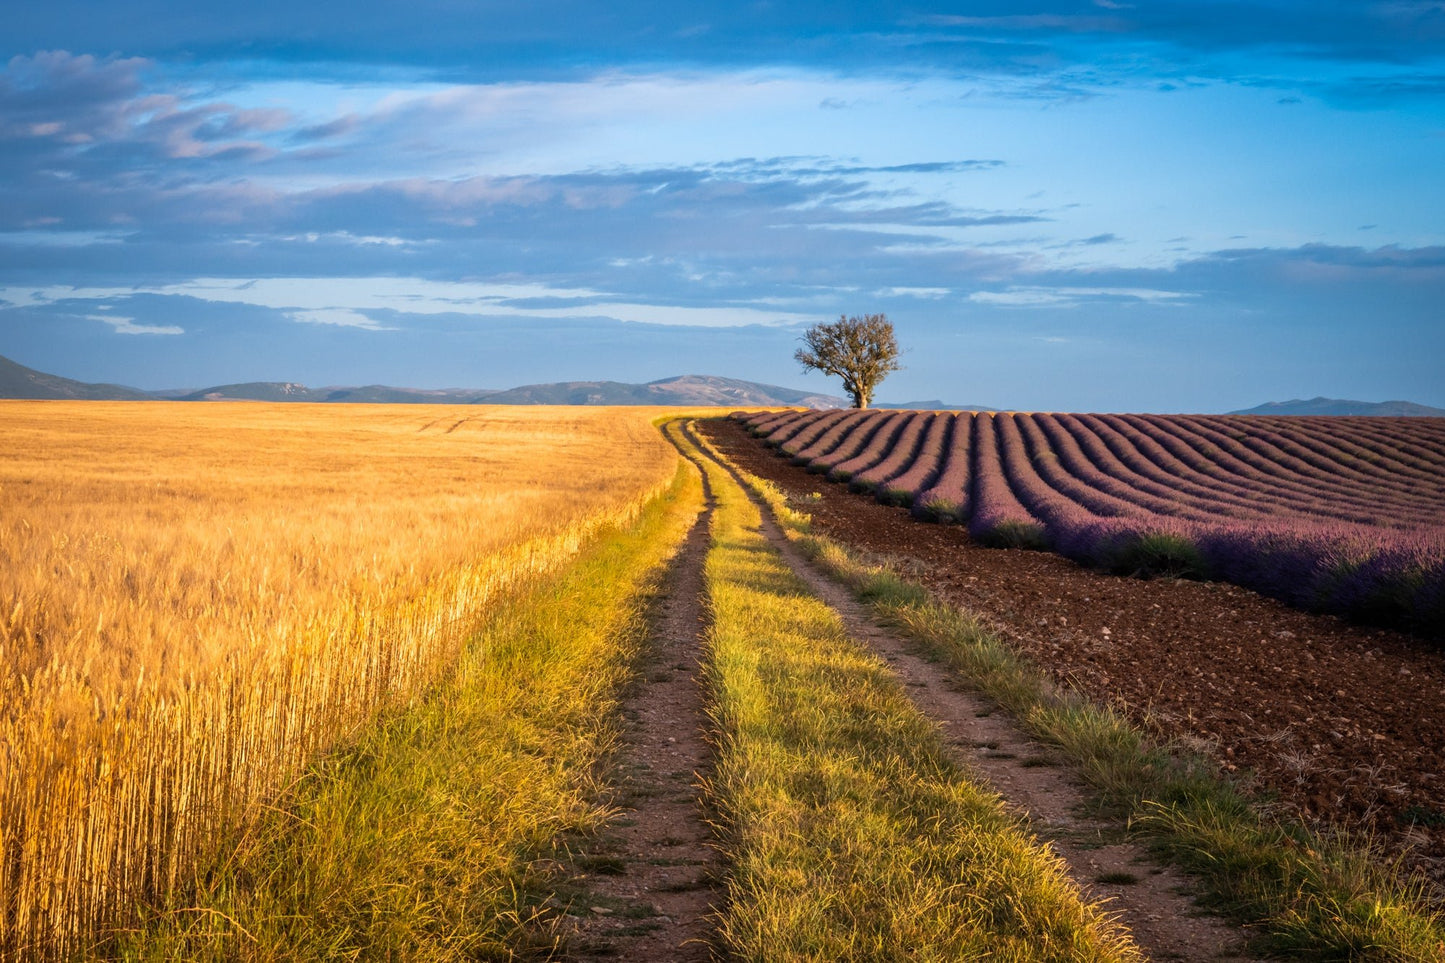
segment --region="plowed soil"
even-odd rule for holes
[[[1244,589],[1220,583],[1123,578],[1092,571],[1051,553],[981,548],[961,527],[926,523],[793,465],[732,421],[700,422],[703,432],[737,464],[800,497],[822,531],[852,546],[901,560],[936,594],[982,616],[1059,682],[1076,687],[1164,736],[1216,757],[1220,767],[1319,827],[1369,831],[1388,854],[1401,854],[1414,869],[1445,888],[1445,655],[1418,638],[1300,612]]]

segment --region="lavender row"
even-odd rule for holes
[[[1407,528],[1439,521],[1445,481],[1416,478],[1401,482],[1394,471],[1380,470],[1373,478],[1349,462],[1358,457],[1353,442],[1328,443],[1317,428],[1305,447],[1271,419],[1134,416],[1037,416],[1027,416],[1025,431],[1032,439],[1042,430],[1041,457],[1060,457],[1059,471],[1049,472],[1051,483],[1099,515],[1119,514],[1120,507],[1099,507],[1117,499],[1169,517],[1329,519]],[[908,451],[869,452],[859,446],[858,430],[875,430],[878,417],[893,420],[895,431],[882,434],[869,444],[888,445],[899,427],[895,413],[835,412],[769,414],[750,418],[760,432],[801,463],[859,478],[859,485],[883,492],[889,500],[919,502],[926,481],[931,504],[953,507],[969,499],[968,478],[944,478],[942,460],[948,453],[919,444],[930,426],[921,425],[907,435]],[[832,457],[837,446],[850,443],[846,458]],[[1331,454],[1341,463],[1338,472],[1329,471]],[[890,479],[906,474],[908,482],[896,486]],[[934,421],[955,416],[934,414],[921,417]],[[1254,439],[1243,428],[1259,432]],[[1445,444],[1445,431],[1435,435]]]
[[[1428,492],[1415,491],[1411,485],[1402,485],[1394,472],[1366,471],[1337,457],[1332,459],[1308,447],[1295,443],[1288,434],[1266,425],[1251,429],[1244,443],[1260,453],[1280,469],[1293,470],[1305,477],[1328,482],[1336,489],[1370,500],[1385,499],[1392,505],[1424,511],[1439,504]]]
[[[1242,520],[1297,518],[1306,522],[1351,515],[1351,507],[1320,500],[1309,488],[1287,489],[1229,471],[1169,433],[1133,421],[1129,416],[1083,416],[1062,416],[1076,421],[1082,430],[1095,435],[1128,462],[1129,469],[1173,487],[1180,503],[1217,519],[1221,516]]]
[[[919,495],[939,480],[944,468],[944,459],[957,424],[963,420],[968,431],[966,416],[944,415],[928,417],[913,458],[879,484],[879,498],[889,504],[908,506],[918,501]]]
[[[1440,494],[1445,486],[1443,466],[1424,467],[1420,452],[1409,452],[1401,445],[1380,437],[1368,439],[1369,444],[1361,444],[1362,439],[1345,426],[1335,431],[1320,430],[1319,426],[1293,424],[1281,417],[1266,421],[1278,435],[1324,461],[1326,470],[1332,465],[1337,465],[1355,477],[1370,483],[1377,479],[1383,472],[1395,489],[1408,492]]]
[[[927,429],[936,419],[932,414],[916,413],[902,419],[895,438],[889,445],[883,457],[870,467],[855,474],[851,480],[851,487],[857,491],[877,493],[880,498],[884,497],[884,485],[899,475],[915,461]]]
[[[1283,419],[1131,416],[834,412],[750,418],[756,429],[801,463],[933,519],[965,523],[973,536],[988,544],[1048,547],[1086,564],[1127,572],[1186,575],[1228,580],[1303,607],[1405,626],[1437,638],[1445,632],[1445,483],[1423,470],[1445,451],[1445,429],[1373,423],[1371,435],[1350,419],[1314,420],[1299,425]]]
[[[1341,509],[1341,516],[1368,524],[1388,523],[1390,517],[1401,515],[1412,521],[1415,514],[1427,507],[1428,501],[1412,496],[1396,495],[1390,475],[1379,473],[1371,485],[1349,478],[1339,465],[1325,469],[1298,458],[1277,444],[1277,435],[1264,426],[1250,422],[1226,421],[1219,418],[1191,417],[1174,420],[1188,430],[1192,430],[1230,452],[1248,465],[1253,473],[1274,483],[1300,487],[1319,501],[1351,507]],[[1387,510],[1389,514],[1375,514],[1360,510],[1364,506],[1379,506]]]
[[[1445,497],[1439,487],[1409,495],[1391,491],[1392,472],[1381,472],[1379,490],[1368,488],[1358,478],[1343,487],[1319,464],[1297,463],[1293,472],[1261,461],[1261,456],[1198,419],[1103,416],[1111,422],[1103,425],[1097,416],[1080,416],[1093,422],[1082,426],[1074,416],[1029,416],[1049,437],[1048,446],[1064,459],[1063,469],[1096,494],[1073,495],[1087,507],[1101,496],[1119,498],[1161,515],[1191,517],[1332,519],[1406,528],[1433,522]],[[871,419],[893,416],[877,412],[835,412],[755,416],[751,419],[768,439],[800,462],[824,471],[835,471],[840,459],[825,457],[856,428],[865,428]],[[850,475],[875,467],[859,484],[883,492],[891,502],[919,501],[921,479],[942,474],[942,466],[926,460],[942,457],[937,451],[898,452],[872,459],[854,445],[847,454],[852,463],[841,470]],[[966,484],[959,482],[951,489],[931,482],[927,503],[942,507],[969,499]],[[907,466],[911,484],[892,485],[889,478],[901,462]],[[1269,426],[1268,418],[1234,418],[1239,425]]]
[[[1348,444],[1355,458],[1375,472],[1384,469],[1392,475],[1406,475],[1423,481],[1439,492],[1445,472],[1445,419],[1355,418],[1338,419],[1318,418],[1270,418],[1270,422],[1279,430],[1327,444]]]
[[[908,498],[906,502],[899,498],[900,503],[910,504],[915,515],[943,522],[967,522],[972,512],[970,497],[970,480],[974,473],[972,457],[975,424],[983,417],[968,411],[953,417],[947,440],[937,455],[938,463],[927,472],[927,478],[917,478],[911,487],[906,487],[902,476],[896,483],[896,489]]]
[[[1342,490],[1331,478],[1299,475],[1272,465],[1256,453],[1252,453],[1237,439],[1205,426],[1201,427],[1191,417],[1143,416],[1124,416],[1174,450],[1184,448],[1193,468],[1244,494],[1288,512],[1364,524],[1391,525],[1398,521],[1410,526],[1429,520],[1420,518],[1419,505],[1397,505],[1381,492],[1368,493],[1361,490]]]

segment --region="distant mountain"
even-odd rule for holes
[[[424,390],[381,386],[311,388],[295,383],[257,382],[218,386],[195,391],[162,393],[167,397],[185,401],[248,400],[275,402],[495,404],[517,405],[706,406],[765,407],[794,405],[821,408],[846,406],[844,399],[745,381],[711,376],[681,376],[639,385],[609,381],[553,383],[526,385],[502,391],[475,389]]]
[[[1332,416],[1349,415],[1431,417],[1445,417],[1445,409],[1437,408],[1404,401],[1389,401],[1376,403],[1318,397],[1308,400],[1295,399],[1283,402],[1270,402],[1248,409],[1230,412],[1230,414],[1269,415],[1328,415]]]
[[[39,372],[0,356],[0,398],[124,400],[227,401],[339,403],[514,404],[627,405],[752,408],[790,406],[817,408],[845,408],[849,402],[842,398],[742,380],[713,376],[687,375],[640,384],[603,381],[527,385],[504,391],[484,389],[418,389],[381,386],[312,388],[292,382],[252,382],[222,385],[199,389],[176,389],[152,392],[112,385],[89,384]]]
[[[356,388],[336,388],[322,389],[329,392],[326,402],[359,403],[462,404],[475,403],[497,392],[492,389],[441,389],[429,390],[372,385]]]
[[[143,391],[118,385],[85,383],[37,371],[0,356],[0,398],[25,399],[131,400],[144,400],[151,397]]]
[[[848,406],[846,399],[735,379],[713,376],[688,375],[664,379],[644,384],[634,384],[609,381],[559,383],[528,385],[488,395],[479,403],[531,405],[559,404],[566,405],[619,405],[728,406],[743,408],[793,406],[816,408],[835,408]]]
[[[239,400],[274,402],[323,402],[328,392],[293,383],[263,382],[252,382],[216,386],[195,391],[182,395],[174,400],[199,401]]]
[[[279,402],[352,403],[472,404],[494,392],[482,389],[451,389],[429,390],[382,386],[309,388],[296,383],[250,382],[182,392],[157,392],[155,396],[186,401],[209,401],[238,400]]]
[[[922,401],[912,401],[899,403],[879,402],[873,402],[872,407],[880,409],[915,410],[945,410],[985,412],[997,411],[998,409],[982,406],[950,404],[936,399]]]

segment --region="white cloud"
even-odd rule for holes
[[[1073,307],[1087,301],[1108,300],[1137,301],[1158,304],[1179,304],[1192,297],[1191,293],[1139,288],[1081,287],[1011,287],[1004,291],[981,291],[970,294],[968,299],[974,302],[1002,306],[1039,307]]]
[[[288,312],[288,317],[297,322],[359,328],[369,330],[395,330],[378,323],[373,319],[357,311],[347,308],[322,308]]]
[[[979,303],[1004,306],[1051,306],[1076,304],[1077,300],[1048,289],[1013,289],[1001,292],[983,291],[971,293],[968,300]]]
[[[316,243],[322,240],[337,241],[361,246],[376,245],[391,247],[402,247],[411,246],[418,243],[401,237],[373,235],[359,235],[346,231],[330,231],[328,232],[310,232],[300,235],[279,235],[274,239],[279,241]]]
[[[86,315],[87,319],[101,322],[111,326],[116,334],[133,335],[181,335],[186,332],[179,326],[168,326],[137,324],[133,318],[110,315]]]
[[[14,231],[0,231],[0,245],[19,247],[25,246],[75,248],[99,244],[115,244],[123,242],[127,235],[123,233],[85,230],[65,230],[45,229],[61,222],[59,218],[40,218],[25,226],[37,229]]]
[[[953,293],[952,289],[943,287],[892,287],[881,289],[877,292],[879,296],[889,297],[896,296],[905,296],[924,299],[935,299],[947,297]]]

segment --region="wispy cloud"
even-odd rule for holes
[[[167,336],[182,335],[186,333],[181,327],[172,325],[149,325],[136,323],[134,318],[105,314],[94,314],[85,316],[88,320],[97,321],[110,326],[116,334],[127,335],[156,335]]]
[[[814,315],[779,309],[765,303],[745,303],[701,305],[665,301],[642,303],[614,293],[585,289],[550,288],[546,285],[439,281],[416,278],[376,277],[261,278],[245,282],[219,278],[202,278],[174,284],[119,287],[54,287],[42,289],[0,289],[0,302],[19,307],[62,306],[72,310],[84,304],[116,305],[144,296],[178,297],[216,304],[235,304],[275,309],[294,322],[378,331],[396,330],[386,319],[398,314],[411,316],[442,315],[483,318],[603,318],[634,323],[713,327],[796,324],[816,319]],[[107,322],[123,333],[182,333],[180,329],[135,329],[131,319],[97,314],[91,319]]]
[[[352,308],[335,307],[287,311],[286,316],[299,323],[326,325],[376,331],[396,330],[379,323],[370,316]]]
[[[1035,32],[1085,34],[1129,32],[1137,28],[1129,19],[1117,16],[1047,13],[1031,13],[988,16],[976,16],[937,14],[925,17],[922,22],[935,26],[1005,32]]]
[[[0,141],[13,148],[7,170],[29,173],[38,168],[72,176],[88,171],[112,176],[125,171],[143,171],[157,162],[193,165],[208,161],[265,160],[278,152],[263,139],[287,129],[294,120],[286,110],[246,108],[222,101],[193,97],[181,92],[148,91],[144,78],[156,65],[142,58],[98,58],[89,54],[74,55],[64,51],[43,51],[33,55],[13,57],[0,74]]]
[[[968,296],[971,301],[984,304],[1017,307],[1074,307],[1087,302],[1140,302],[1154,304],[1178,304],[1194,296],[1190,292],[1138,288],[1013,286],[1003,290],[975,291]]]
[[[866,165],[821,157],[775,157],[764,159],[747,158],[718,162],[710,165],[711,170],[730,175],[768,179],[786,175],[798,177],[817,176],[853,176],[871,174],[937,174],[960,173],[993,170],[1006,165],[1001,159],[975,159],[944,161],[933,161],[888,165]]]

